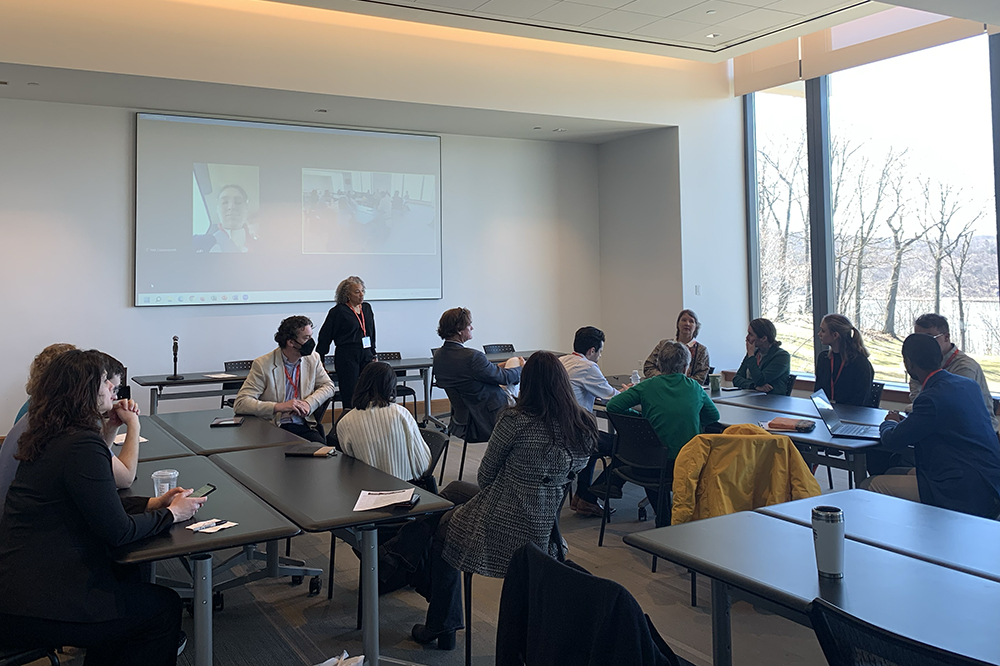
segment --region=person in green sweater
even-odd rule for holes
[[[765,393],[773,393],[777,395],[786,395],[790,368],[790,354],[780,347],[781,343],[775,340],[776,334],[775,326],[770,320],[759,318],[750,322],[746,339],[746,355],[733,381],[734,386],[745,389],[753,389]]]
[[[632,407],[640,404],[643,417],[647,419],[664,447],[668,450],[671,464],[683,446],[702,431],[703,426],[717,422],[719,418],[719,411],[698,382],[685,374],[690,361],[690,352],[685,344],[674,341],[667,341],[662,346],[656,359],[660,374],[643,380],[609,400],[606,408],[609,413],[640,415]],[[646,493],[652,506],[657,507],[657,491],[647,489]],[[666,519],[658,516],[657,525],[667,524]]]

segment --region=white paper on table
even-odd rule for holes
[[[125,441],[127,433],[121,433],[116,436],[114,440],[114,444],[119,445],[123,445]],[[149,441],[148,439],[141,436],[139,438],[140,443]]]
[[[358,500],[353,510],[357,512],[376,509],[395,504],[409,502],[412,498],[413,492],[413,488],[403,490],[385,491],[370,491],[362,490]]]
[[[220,519],[210,519],[195,523],[186,527],[186,529],[200,533],[211,534],[221,530],[230,528],[238,525],[238,523],[231,521],[229,521],[203,529],[200,529],[205,525],[210,524],[218,521]]]
[[[216,373],[214,374],[206,374],[205,377],[216,379],[222,379],[237,378],[237,375],[230,374],[226,373]]]

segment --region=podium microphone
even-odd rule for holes
[[[173,345],[172,349],[173,353],[173,374],[166,377],[167,380],[172,381],[184,380],[184,376],[177,374],[178,341],[178,336],[173,336]]]

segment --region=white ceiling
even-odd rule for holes
[[[0,98],[70,103],[184,114],[263,119],[279,119],[291,122],[368,129],[404,130],[419,133],[464,135],[598,144],[654,128],[658,125],[447,106],[309,93],[172,79],[0,63]]]
[[[779,41],[783,41],[882,10],[886,5],[868,0],[269,0],[275,2],[389,17],[413,21],[613,48],[662,54],[716,62]]]
[[[992,25],[1000,25],[1000,0],[884,0],[892,4],[935,13],[986,23]]]

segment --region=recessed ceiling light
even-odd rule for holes
[[[717,13],[716,10],[712,9],[710,9],[705,12],[708,15],[713,15]]]
[[[719,37],[722,36],[718,33],[710,33],[705,36],[710,39],[714,39]]]
[[[27,85],[30,86],[37,86],[40,84],[36,82],[28,82]]]
[[[533,130],[540,130],[543,128],[539,126],[535,126],[534,128],[533,126]]]
[[[320,113],[327,113],[328,111],[327,109],[319,108],[321,109],[316,109],[315,112]]]
[[[0,85],[8,85],[8,82],[6,81],[0,81]]]
[[[564,128],[556,128],[551,131],[556,132],[565,132],[568,130]]]

